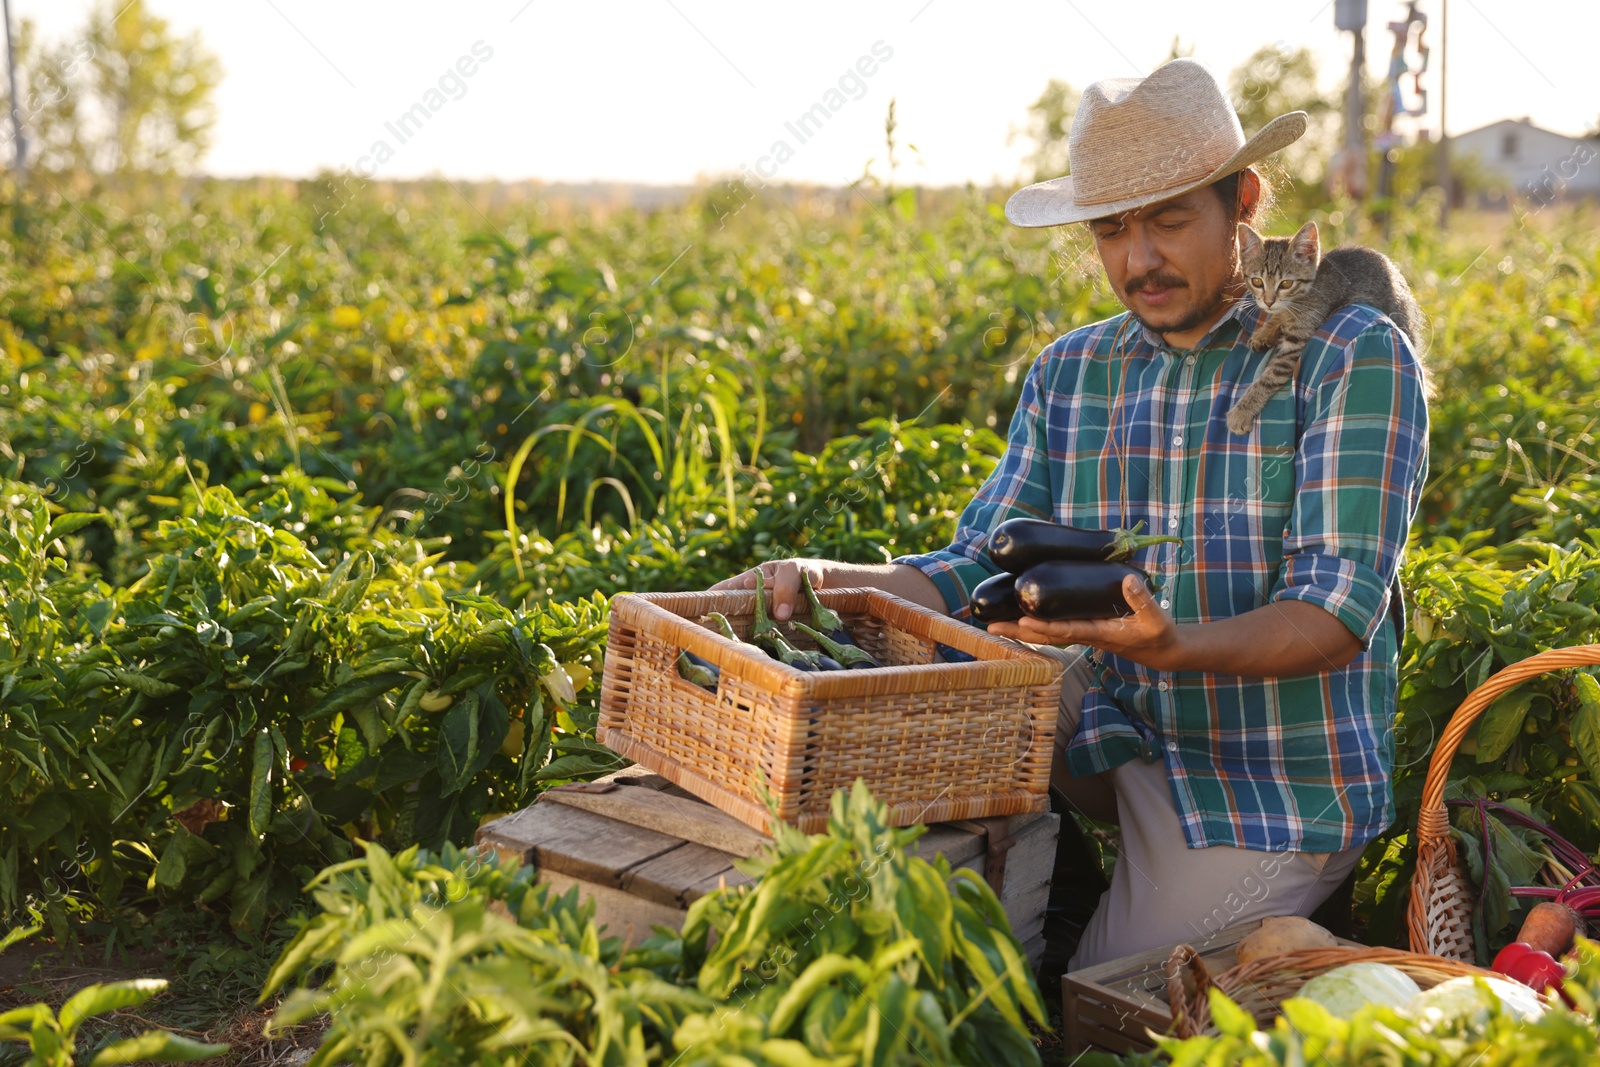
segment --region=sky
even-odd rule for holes
[[[1349,66],[1350,35],[1336,31],[1331,0],[959,2],[955,0],[825,0],[783,5],[696,0],[566,3],[542,0],[146,0],[180,32],[198,31],[224,67],[213,147],[201,167],[211,174],[309,176],[324,170],[360,170],[383,180],[437,175],[465,179],[687,183],[763,167],[775,181],[834,184],[851,181],[884,152],[884,118],[895,99],[900,183],[1014,183],[1029,144],[1011,135],[1051,77],[1081,86],[1100,78],[1142,75],[1166,58],[1175,36],[1222,77],[1261,45],[1310,46],[1330,84]],[[1600,117],[1594,42],[1600,39],[1600,1],[1449,0],[1448,133],[1458,133],[1505,117],[1525,117],[1561,133],[1581,134]],[[46,39],[71,40],[93,0],[11,0],[13,19],[32,18]],[[1404,10],[1395,0],[1370,0],[1367,41],[1370,68],[1386,68],[1391,38],[1383,24]],[[1424,77],[1433,111],[1420,122],[1437,125],[1440,0],[1423,0],[1433,67]],[[818,102],[831,110],[825,125],[788,128]],[[400,127],[399,119],[420,102],[430,117]],[[779,163],[772,151],[780,140],[792,151]]]

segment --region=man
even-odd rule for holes
[[[1134,578],[1124,588],[1133,615],[1104,622],[994,624],[989,631],[1035,645],[1067,662],[1052,784],[1086,812],[1121,824],[1120,860],[1069,969],[1204,936],[1234,922],[1275,914],[1308,914],[1353,870],[1363,846],[1392,821],[1392,726],[1397,688],[1399,611],[1390,594],[1427,471],[1427,416],[1417,358],[1397,327],[1370,307],[1339,308],[1305,351],[1295,381],[1271,401],[1246,436],[1229,432],[1225,415],[1267,358],[1246,345],[1260,312],[1243,294],[1235,227],[1256,217],[1264,191],[1252,164],[1294,141],[1306,128],[1302,112],[1277,118],[1247,141],[1218,83],[1202,65],[1178,58],[1145,78],[1096,83],[1085,92],[1068,141],[1072,175],[1023,188],[1006,205],[1010,221],[1028,227],[1088,222],[1107,279],[1128,312],[1059,337],[1034,363],[1024,383],[1002,461],[965,510],[950,547],[877,567],[802,560],[763,563],[779,619],[792,613],[801,566],[822,586],[871,585],[962,618],[972,589],[995,570],[984,552],[990,531],[1019,514],[1101,529],[1136,525],[1184,539],[1144,549],[1137,560],[1160,584],[1153,596]],[[719,584],[748,589],[752,571]]]

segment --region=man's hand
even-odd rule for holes
[[[1161,608],[1138,575],[1127,575],[1123,585],[1123,595],[1134,613],[1113,619],[1073,621],[1045,621],[1026,616],[1014,622],[994,623],[987,628],[990,633],[1034,644],[1061,646],[1083,644],[1102,649],[1157,670],[1178,670],[1179,630],[1171,615]]]
[[[756,588],[755,574],[760,570],[767,594],[769,609],[776,620],[786,622],[805,601],[801,589],[801,572],[805,572],[809,577],[813,588],[819,590],[826,586],[829,563],[818,560],[785,559],[769,561],[711,586],[711,591],[732,590],[752,590]]]
[[[918,568],[905,564],[854,564],[823,560],[790,558],[770,561],[710,586],[712,591],[731,590],[754,590],[757,569],[762,573],[770,611],[777,621],[786,621],[807,605],[799,584],[802,570],[808,575],[814,589],[875,588],[943,613],[947,610],[943,597],[931,579]]]
[[[1362,640],[1332,613],[1313,603],[1292,599],[1272,602],[1243,614],[1212,622],[1178,624],[1157,603],[1138,576],[1127,577],[1122,591],[1133,613],[1117,619],[1050,623],[1025,616],[1016,622],[991,624],[988,632],[1030,643],[1054,645],[1084,644],[1107,651],[1160,672],[1192,671],[1253,677],[1296,677],[1342,669],[1362,652]]]

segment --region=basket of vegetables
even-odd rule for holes
[[[1417,951],[1458,959],[1473,956],[1472,911],[1476,894],[1461,864],[1452,836],[1444,793],[1453,759],[1466,733],[1490,705],[1523,682],[1552,670],[1600,664],[1600,645],[1585,645],[1536,653],[1495,673],[1469,694],[1443,730],[1431,758],[1422,793],[1417,832],[1417,860],[1408,903],[1407,924],[1411,947]],[[1583,917],[1600,914],[1600,873],[1581,851],[1556,838],[1557,854],[1568,860],[1559,883],[1543,891],[1531,886],[1523,895],[1546,897],[1529,915],[1517,943],[1557,960],[1582,930]],[[1587,722],[1600,719],[1600,686],[1591,675],[1576,673],[1573,680]]]
[[[1166,971],[1173,1017],[1172,1034],[1185,1038],[1216,1032],[1210,1013],[1209,989],[1218,989],[1253,1017],[1258,1027],[1267,1026],[1287,999],[1298,998],[1315,1001],[1332,1014],[1346,1020],[1368,1004],[1379,1004],[1431,1026],[1469,1024],[1473,1017],[1500,1010],[1527,1019],[1543,1014],[1546,1000],[1528,986],[1462,961],[1390,948],[1321,947],[1296,949],[1252,958],[1212,977],[1193,947],[1180,944],[1167,962]]]
[[[1213,978],[1192,946],[1177,945],[1166,963],[1166,976],[1175,1034],[1183,1038],[1212,1031],[1207,990],[1216,987],[1265,1025],[1283,1001],[1296,996],[1316,1000],[1336,1015],[1347,1016],[1366,1003],[1382,1003],[1415,1018],[1436,1022],[1498,1009],[1528,1016],[1542,1012],[1553,996],[1568,997],[1562,985],[1577,937],[1586,933],[1585,920],[1600,913],[1600,871],[1583,852],[1537,824],[1551,840],[1552,866],[1560,869],[1554,886],[1513,889],[1514,894],[1542,899],[1528,912],[1516,940],[1499,951],[1490,970],[1465,962],[1473,956],[1472,909],[1476,894],[1460,862],[1450,828],[1445,792],[1451,764],[1462,739],[1487,707],[1525,681],[1551,670],[1600,664],[1600,644],[1544,651],[1501,670],[1471,692],[1457,709],[1435,747],[1424,784],[1417,830],[1417,865],[1410,892],[1407,921],[1411,950],[1339,947],[1328,934],[1302,918],[1271,919],[1241,945],[1235,965]],[[1600,717],[1600,682],[1581,672],[1573,680],[1584,707]],[[1532,822],[1513,809],[1504,809],[1504,816]]]
[[[832,793],[861,779],[888,808],[893,826],[1045,811],[1062,668],[1055,659],[886,593],[869,589],[814,590],[805,585],[809,610],[780,625],[767,613],[764,590],[620,595],[613,598],[597,740],[755,828],[769,828],[768,797],[780,818],[809,834],[826,828]]]

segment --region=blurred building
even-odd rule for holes
[[[1600,196],[1600,138],[1568,136],[1535,126],[1528,118],[1502,120],[1450,137],[1451,155],[1460,158],[1474,157],[1483,177],[1505,185],[1519,195],[1543,202],[1575,196]]]

